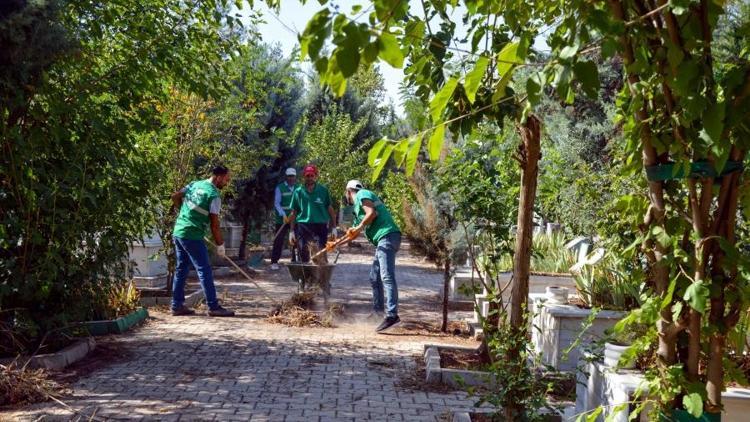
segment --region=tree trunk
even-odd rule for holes
[[[242,237],[241,240],[238,253],[238,258],[241,260],[245,260],[247,255],[246,252],[247,237],[249,229],[249,223],[247,219],[243,223]]]
[[[450,280],[451,276],[451,259],[447,257],[444,263],[444,276],[443,297],[442,316],[442,320],[441,331],[446,334],[448,327],[448,308],[449,300],[448,300]]]
[[[519,159],[522,171],[520,198],[517,225],[516,246],[514,256],[513,281],[512,285],[510,311],[510,320],[511,338],[519,338],[525,335],[527,328],[526,313],[528,305],[528,288],[533,227],[533,207],[535,199],[537,186],[538,164],[541,154],[540,145],[541,125],[539,119],[531,114],[524,123],[519,127],[522,143],[519,147]],[[520,345],[514,341],[514,345],[509,349],[507,357],[509,364],[516,366],[519,373],[528,369],[525,362],[521,357]],[[524,406],[519,403],[513,403],[505,407],[506,421],[520,420],[525,412]]]

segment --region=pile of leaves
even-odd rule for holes
[[[344,311],[343,305],[337,304],[331,304],[329,307],[322,315],[311,310],[315,302],[316,291],[306,291],[306,292],[293,294],[290,299],[275,307],[268,315],[267,320],[272,323],[295,327],[334,327],[333,321],[338,316],[342,315]]]
[[[49,378],[47,373],[42,369],[30,369],[24,366],[18,366],[15,361],[7,365],[0,365],[0,406],[5,406],[17,404],[27,404],[44,401],[48,400],[54,393],[60,390],[60,386]]]

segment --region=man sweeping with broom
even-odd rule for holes
[[[371,191],[364,189],[362,183],[357,180],[350,180],[346,186],[346,198],[349,204],[354,206],[354,220],[353,227],[347,230],[347,238],[354,239],[364,230],[366,238],[377,247],[370,274],[370,280],[373,291],[373,306],[375,313],[381,315],[385,312],[385,317],[375,331],[381,332],[400,322],[398,314],[398,293],[395,275],[395,257],[400,247],[401,239],[401,233],[389,211],[376,194]]]
[[[195,311],[185,306],[184,289],[191,263],[195,268],[203,290],[208,308],[208,315],[221,317],[234,316],[235,312],[221,307],[218,302],[208,251],[203,239],[209,226],[216,245],[216,251],[219,256],[225,256],[225,248],[219,225],[219,216],[221,205],[219,190],[226,186],[230,179],[228,169],[223,166],[217,166],[212,171],[212,175],[209,179],[194,181],[184,188],[172,194],[172,200],[179,213],[174,227],[173,236],[177,262],[173,284],[172,315],[193,315]]]

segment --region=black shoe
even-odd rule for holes
[[[179,316],[194,315],[195,311],[183,305],[179,308],[175,309],[172,309],[171,314],[174,316]]]
[[[386,317],[376,329],[376,332],[380,332],[383,331],[400,322],[400,318],[397,316],[388,316],[390,317]]]
[[[220,306],[216,308],[208,311],[208,315],[214,317],[230,317],[235,316],[235,312],[233,310],[229,310],[224,308]]]

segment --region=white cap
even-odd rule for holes
[[[286,176],[296,176],[297,174],[295,169],[290,167],[291,168],[287,168],[285,172]]]
[[[353,179],[349,181],[348,181],[346,186],[346,190],[350,190],[351,189],[355,190],[359,190],[364,188],[362,184],[359,180]]]

